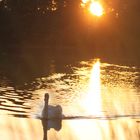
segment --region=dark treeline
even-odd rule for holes
[[[2,2],[1,0],[0,19],[1,19],[0,26],[0,33],[1,41],[0,43],[5,45],[4,49],[12,45],[16,46],[15,45],[27,47],[37,46],[40,47],[43,43],[45,47],[48,47],[49,45],[53,46],[58,45],[56,46],[68,45],[72,45],[72,42],[74,42],[74,37],[76,41],[77,36],[81,37],[78,30],[80,21],[80,16],[78,12],[79,5],[79,1],[74,1],[73,4],[70,0],[65,1],[61,0],[54,1],[48,0],[30,0],[32,1],[26,0],[3,0]],[[71,42],[71,44],[68,43]]]
[[[139,41],[140,35],[140,22],[139,17],[140,11],[139,7],[140,3],[139,0],[129,1],[124,0],[124,1],[119,0],[113,1],[105,0],[103,1],[106,11],[108,11],[103,17],[99,18],[92,16],[84,11],[80,6],[80,0],[16,0],[0,0],[0,46],[1,52],[6,51],[22,51],[26,50],[30,48],[42,48],[56,50],[61,50],[65,49],[70,50],[76,50],[80,53],[95,54],[102,56],[118,57],[125,56],[134,59],[140,58],[140,39]],[[110,13],[109,9],[114,9]]]
[[[64,8],[75,7],[73,6],[77,7],[80,3],[80,0],[70,1],[72,0],[1,0],[0,2],[0,6],[1,8],[5,8],[10,11],[13,11],[26,14],[28,13],[29,14],[39,13],[39,12],[43,14],[46,12],[50,11],[54,11],[59,10]]]
[[[0,9],[5,9],[11,11],[15,11],[15,12],[27,14],[28,13],[33,14],[37,12],[37,13],[41,12],[40,13],[51,11],[60,11],[65,8],[66,9],[74,10],[72,9],[76,8],[77,9],[80,5],[82,1],[83,0],[0,0]],[[137,12],[139,11],[139,7],[140,1],[138,0],[129,1],[127,0],[122,0],[124,1],[118,0],[113,1],[107,0],[101,0],[101,2],[105,5],[106,9],[114,9],[116,11],[120,13],[121,12],[128,11],[128,10],[132,12],[133,11]]]

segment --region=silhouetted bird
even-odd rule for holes
[[[62,110],[61,106],[57,105],[59,106],[52,106],[48,105],[49,99],[49,95],[47,92],[44,97],[44,107],[42,111],[42,120],[41,118],[42,123],[44,136],[43,135],[43,140],[47,140],[47,130],[50,130],[48,129],[53,128],[58,131],[61,129],[62,114]]]
[[[52,106],[48,104],[49,100],[49,95],[47,92],[44,97],[44,103],[45,101],[44,107],[42,111],[42,118],[51,119],[61,119],[62,117],[62,109],[60,105],[54,106]]]

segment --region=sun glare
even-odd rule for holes
[[[97,1],[93,1],[90,5],[89,8],[90,12],[94,15],[98,16],[98,17],[103,15],[103,8],[101,4]]]
[[[85,8],[86,7],[91,13],[92,14],[99,17],[103,15],[104,11],[103,7],[101,2],[96,0],[82,0],[81,6]]]
[[[82,0],[82,3],[86,4],[86,3],[90,1],[88,0]]]
[[[84,100],[84,106],[86,110],[87,113],[91,115],[102,115],[101,112],[102,107],[101,104],[101,89],[100,85],[101,87],[100,76],[100,62],[98,59],[97,61],[93,66],[91,72],[89,84],[88,89],[86,96]]]

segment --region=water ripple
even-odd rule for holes
[[[33,80],[34,81],[27,82],[19,88],[10,86],[9,81],[5,78],[0,78],[0,115],[6,114],[15,116],[16,117],[29,117],[33,114],[39,114],[43,106],[43,100],[45,92],[49,92],[50,96],[50,105],[61,105],[63,112],[65,116],[71,116],[75,114],[75,116],[81,115],[82,113],[78,106],[82,97],[87,91],[91,68],[94,63],[94,60],[90,60],[88,61],[82,61],[76,64],[72,65],[67,65],[64,73],[56,72],[58,73],[53,73],[43,77],[39,77]],[[123,66],[112,64],[105,63],[101,63],[101,79],[102,83],[101,87],[102,97],[102,104],[104,113],[106,117],[115,116],[123,116],[130,115],[134,116],[139,115],[140,105],[140,68],[138,67]]]

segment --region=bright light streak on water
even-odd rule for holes
[[[139,116],[140,104],[140,81],[139,79],[140,75],[140,71],[139,67],[124,66],[97,62],[95,65],[95,60],[88,61],[83,61],[73,64],[68,65],[65,70],[65,73],[54,73],[49,75],[45,77],[40,77],[29,83],[24,84],[21,90],[8,85],[7,81],[1,81],[1,85],[0,92],[0,115],[6,114],[13,115],[19,117],[29,117],[33,115],[40,115],[41,110],[43,106],[44,97],[44,93],[48,92],[50,94],[50,98],[49,105],[61,105],[64,116],[86,116],[90,115],[97,116],[105,116],[109,117],[120,116]],[[83,105],[83,98],[85,101],[85,105]]]
[[[94,63],[91,71],[91,72],[88,88],[87,94],[86,95],[84,99],[83,98],[83,102],[86,112],[90,115],[102,115],[102,111],[101,98],[102,98],[101,95],[101,89],[100,74],[100,62],[98,59],[96,63],[95,61],[95,65]]]

